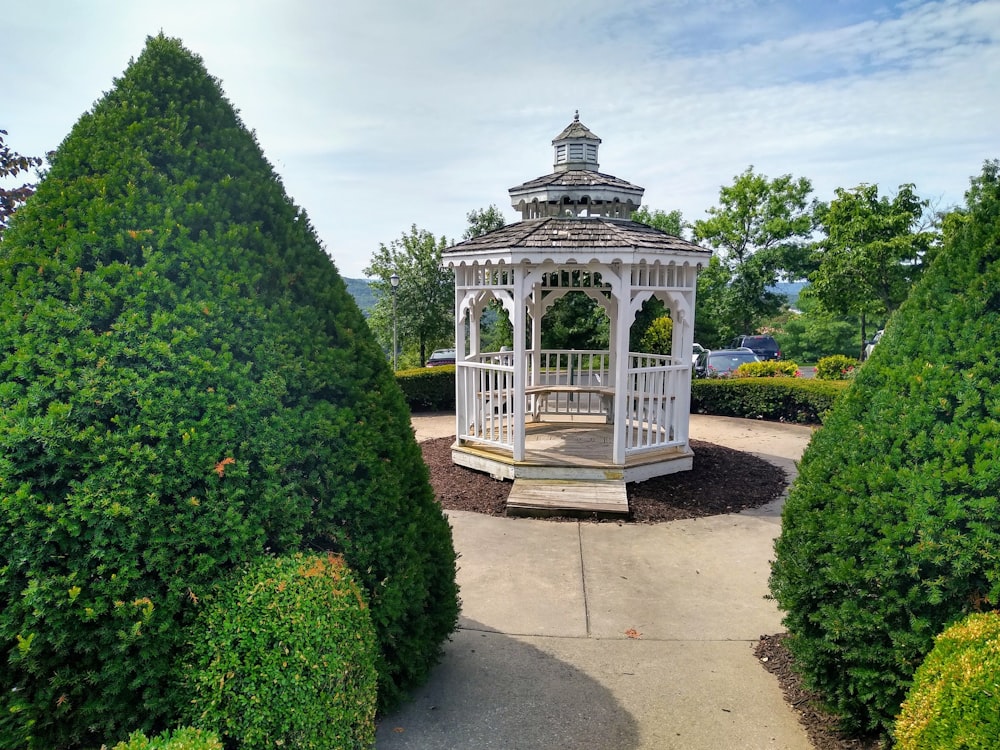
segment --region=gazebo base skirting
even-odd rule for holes
[[[687,446],[676,446],[646,451],[628,456],[623,466],[612,463],[613,426],[604,424],[564,422],[544,422],[526,425],[525,452],[524,461],[514,461],[511,450],[469,440],[456,443],[451,450],[454,464],[487,473],[497,479],[512,480],[519,478],[542,479],[623,479],[627,482],[636,482],[671,473],[691,470],[694,453]]]

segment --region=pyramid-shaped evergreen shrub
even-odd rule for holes
[[[0,646],[0,747],[68,747],[114,741],[129,729],[160,730],[186,698],[173,690],[190,624],[224,574],[256,557],[298,550],[341,552],[366,590],[381,647],[378,690],[384,708],[425,677],[457,619],[455,560],[448,524],[434,500],[403,397],[378,346],[303,212],[292,203],[256,143],[198,57],[163,35],[151,39],[114,87],[81,118],[53,157],[50,171],[0,242]]]
[[[785,509],[770,582],[792,637],[791,646],[804,675],[852,730],[889,731],[915,671],[946,625],[972,611],[1000,606],[1000,233],[1000,176],[997,162],[988,162],[967,193],[967,209],[947,217],[944,243],[924,277],[890,323],[881,342],[807,449]]]

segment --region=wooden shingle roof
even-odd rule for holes
[[[641,195],[644,189],[615,176],[589,170],[569,170],[571,171],[556,172],[539,177],[509,189],[511,193],[529,191],[549,187],[567,187],[571,188],[592,187],[610,187],[637,192]]]
[[[591,248],[598,249],[630,249],[653,253],[695,253],[705,255],[706,261],[712,251],[639,222],[601,217],[548,217],[517,222],[481,236],[464,241],[444,250],[444,254],[474,254],[478,252],[489,253],[506,250],[557,249]]]

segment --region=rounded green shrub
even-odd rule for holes
[[[184,667],[191,696],[189,723],[214,730],[228,742],[245,750],[285,747],[322,750],[329,748],[367,748],[373,745],[377,678],[375,666],[377,647],[368,608],[356,583],[342,559],[333,555],[295,555],[259,559],[229,585],[224,585],[191,630],[193,641],[193,663]]]
[[[1000,176],[997,162],[989,162],[967,193],[968,209],[947,219],[943,245],[904,305],[895,313],[878,347],[850,384],[808,446],[783,511],[783,522],[772,569],[771,586],[790,634],[790,647],[809,686],[819,691],[848,729],[890,731],[912,676],[944,626],[984,603],[1000,604],[1000,505],[1000,281]]]
[[[967,750],[994,750],[1000,737],[1000,615],[992,612],[974,614],[951,626],[936,638],[934,646],[915,674],[913,682],[895,725],[894,736],[898,750],[951,750],[958,747]]]
[[[458,604],[451,530],[433,495],[401,391],[377,343],[303,211],[293,204],[258,146],[198,57],[163,35],[156,37],[62,142],[35,194],[15,215],[0,244],[0,644],[6,661],[0,673],[0,747],[56,748],[98,745],[103,738],[170,727],[183,700],[170,676],[202,598],[233,571],[261,556],[304,550],[341,552],[365,590],[378,637],[379,700],[388,707],[428,675],[457,619]]]
[[[223,750],[223,745],[218,736],[213,733],[198,729],[190,728],[184,728],[173,731],[167,731],[150,739],[143,732],[135,732],[126,740],[115,745],[112,750]]]
[[[793,361],[767,360],[769,361],[750,362],[742,364],[733,372],[733,377],[738,378],[790,377],[795,377],[799,375],[798,365]]]
[[[840,354],[821,358],[816,364],[815,378],[823,380],[846,380],[853,377],[859,364],[857,360]]]

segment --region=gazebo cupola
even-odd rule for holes
[[[596,216],[627,219],[640,207],[644,189],[616,177],[598,172],[598,150],[601,139],[580,122],[578,111],[572,122],[553,140],[554,158],[553,172],[509,189],[512,206],[521,213],[522,219],[573,216]]]
[[[509,189],[512,202],[523,220],[445,249],[442,261],[455,272],[456,422],[455,462],[509,479],[594,477],[619,481],[637,481],[690,468],[693,455],[688,443],[692,346],[697,276],[710,259],[711,251],[631,219],[632,212],[640,208],[644,188],[597,171],[599,138],[580,122],[578,115],[552,142],[555,150],[554,172]],[[563,296],[580,293],[591,298],[608,316],[609,348],[595,351],[542,349],[542,330],[546,313]],[[660,299],[673,321],[669,352],[630,351],[630,330],[638,312],[651,299]],[[493,303],[502,305],[510,322],[512,346],[499,351],[485,350],[480,328]],[[575,455],[564,440],[567,430],[588,430],[586,455]],[[543,437],[563,447],[542,451]]]

